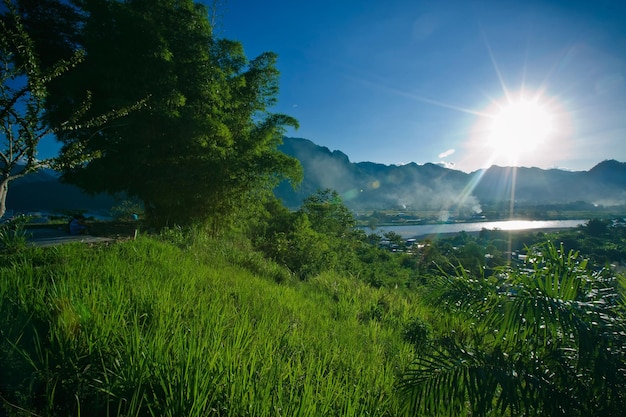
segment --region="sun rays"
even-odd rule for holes
[[[553,116],[546,105],[537,100],[522,99],[509,101],[495,114],[489,128],[490,132],[486,139],[490,147],[498,154],[505,153],[516,159],[518,154],[535,150],[548,139],[553,130]]]

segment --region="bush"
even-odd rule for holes
[[[0,250],[6,253],[15,253],[22,250],[26,247],[29,234],[25,227],[29,220],[29,217],[25,216],[18,216],[1,225],[0,226]]]

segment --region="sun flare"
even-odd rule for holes
[[[553,130],[553,116],[547,106],[536,100],[521,99],[508,102],[503,106],[499,107],[495,113],[488,128],[488,145],[495,153],[508,155],[513,158],[523,153],[534,151],[548,139]]]

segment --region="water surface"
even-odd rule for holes
[[[492,221],[480,222],[420,225],[404,225],[382,226],[375,229],[364,228],[366,233],[376,233],[380,234],[392,231],[399,234],[404,238],[409,238],[419,236],[443,234],[464,232],[478,232],[484,229],[492,230],[495,229],[509,231],[529,230],[540,229],[558,229],[573,228],[586,223],[589,220],[508,220],[506,221]]]

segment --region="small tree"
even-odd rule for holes
[[[10,0],[3,0],[6,11],[0,18],[0,89],[0,217],[4,215],[9,184],[13,180],[38,171],[42,168],[50,165],[51,160],[42,160],[37,158],[38,146],[42,139],[63,131],[70,131],[98,127],[103,125],[109,120],[126,114],[138,104],[123,110],[114,111],[80,122],[81,118],[89,107],[90,93],[84,93],[84,101],[71,117],[59,123],[49,124],[45,118],[45,108],[49,85],[51,81],[78,64],[82,59],[82,53],[78,51],[68,59],[63,59],[44,69],[40,64],[34,43],[23,25],[15,4]]]
[[[352,232],[356,223],[353,215],[344,203],[339,195],[335,190],[327,189],[320,190],[305,199],[300,211],[306,214],[311,222],[312,228],[317,231],[331,236],[342,237]]]
[[[0,216],[4,215],[6,208],[6,198],[10,181],[36,171],[46,164],[46,161],[41,161],[36,158],[37,146],[42,138],[51,133],[49,127],[44,124],[42,119],[45,97],[45,84],[54,74],[43,74],[35,56],[33,44],[23,27],[14,6],[7,0],[2,0],[8,11],[0,21],[0,31],[3,35],[0,39],[0,133],[2,141],[0,152]],[[68,67],[70,62],[63,62],[56,69],[56,73]]]
[[[582,226],[581,229],[588,235],[592,237],[600,237],[608,234],[610,222],[602,219],[595,218],[589,220],[586,225]]]

